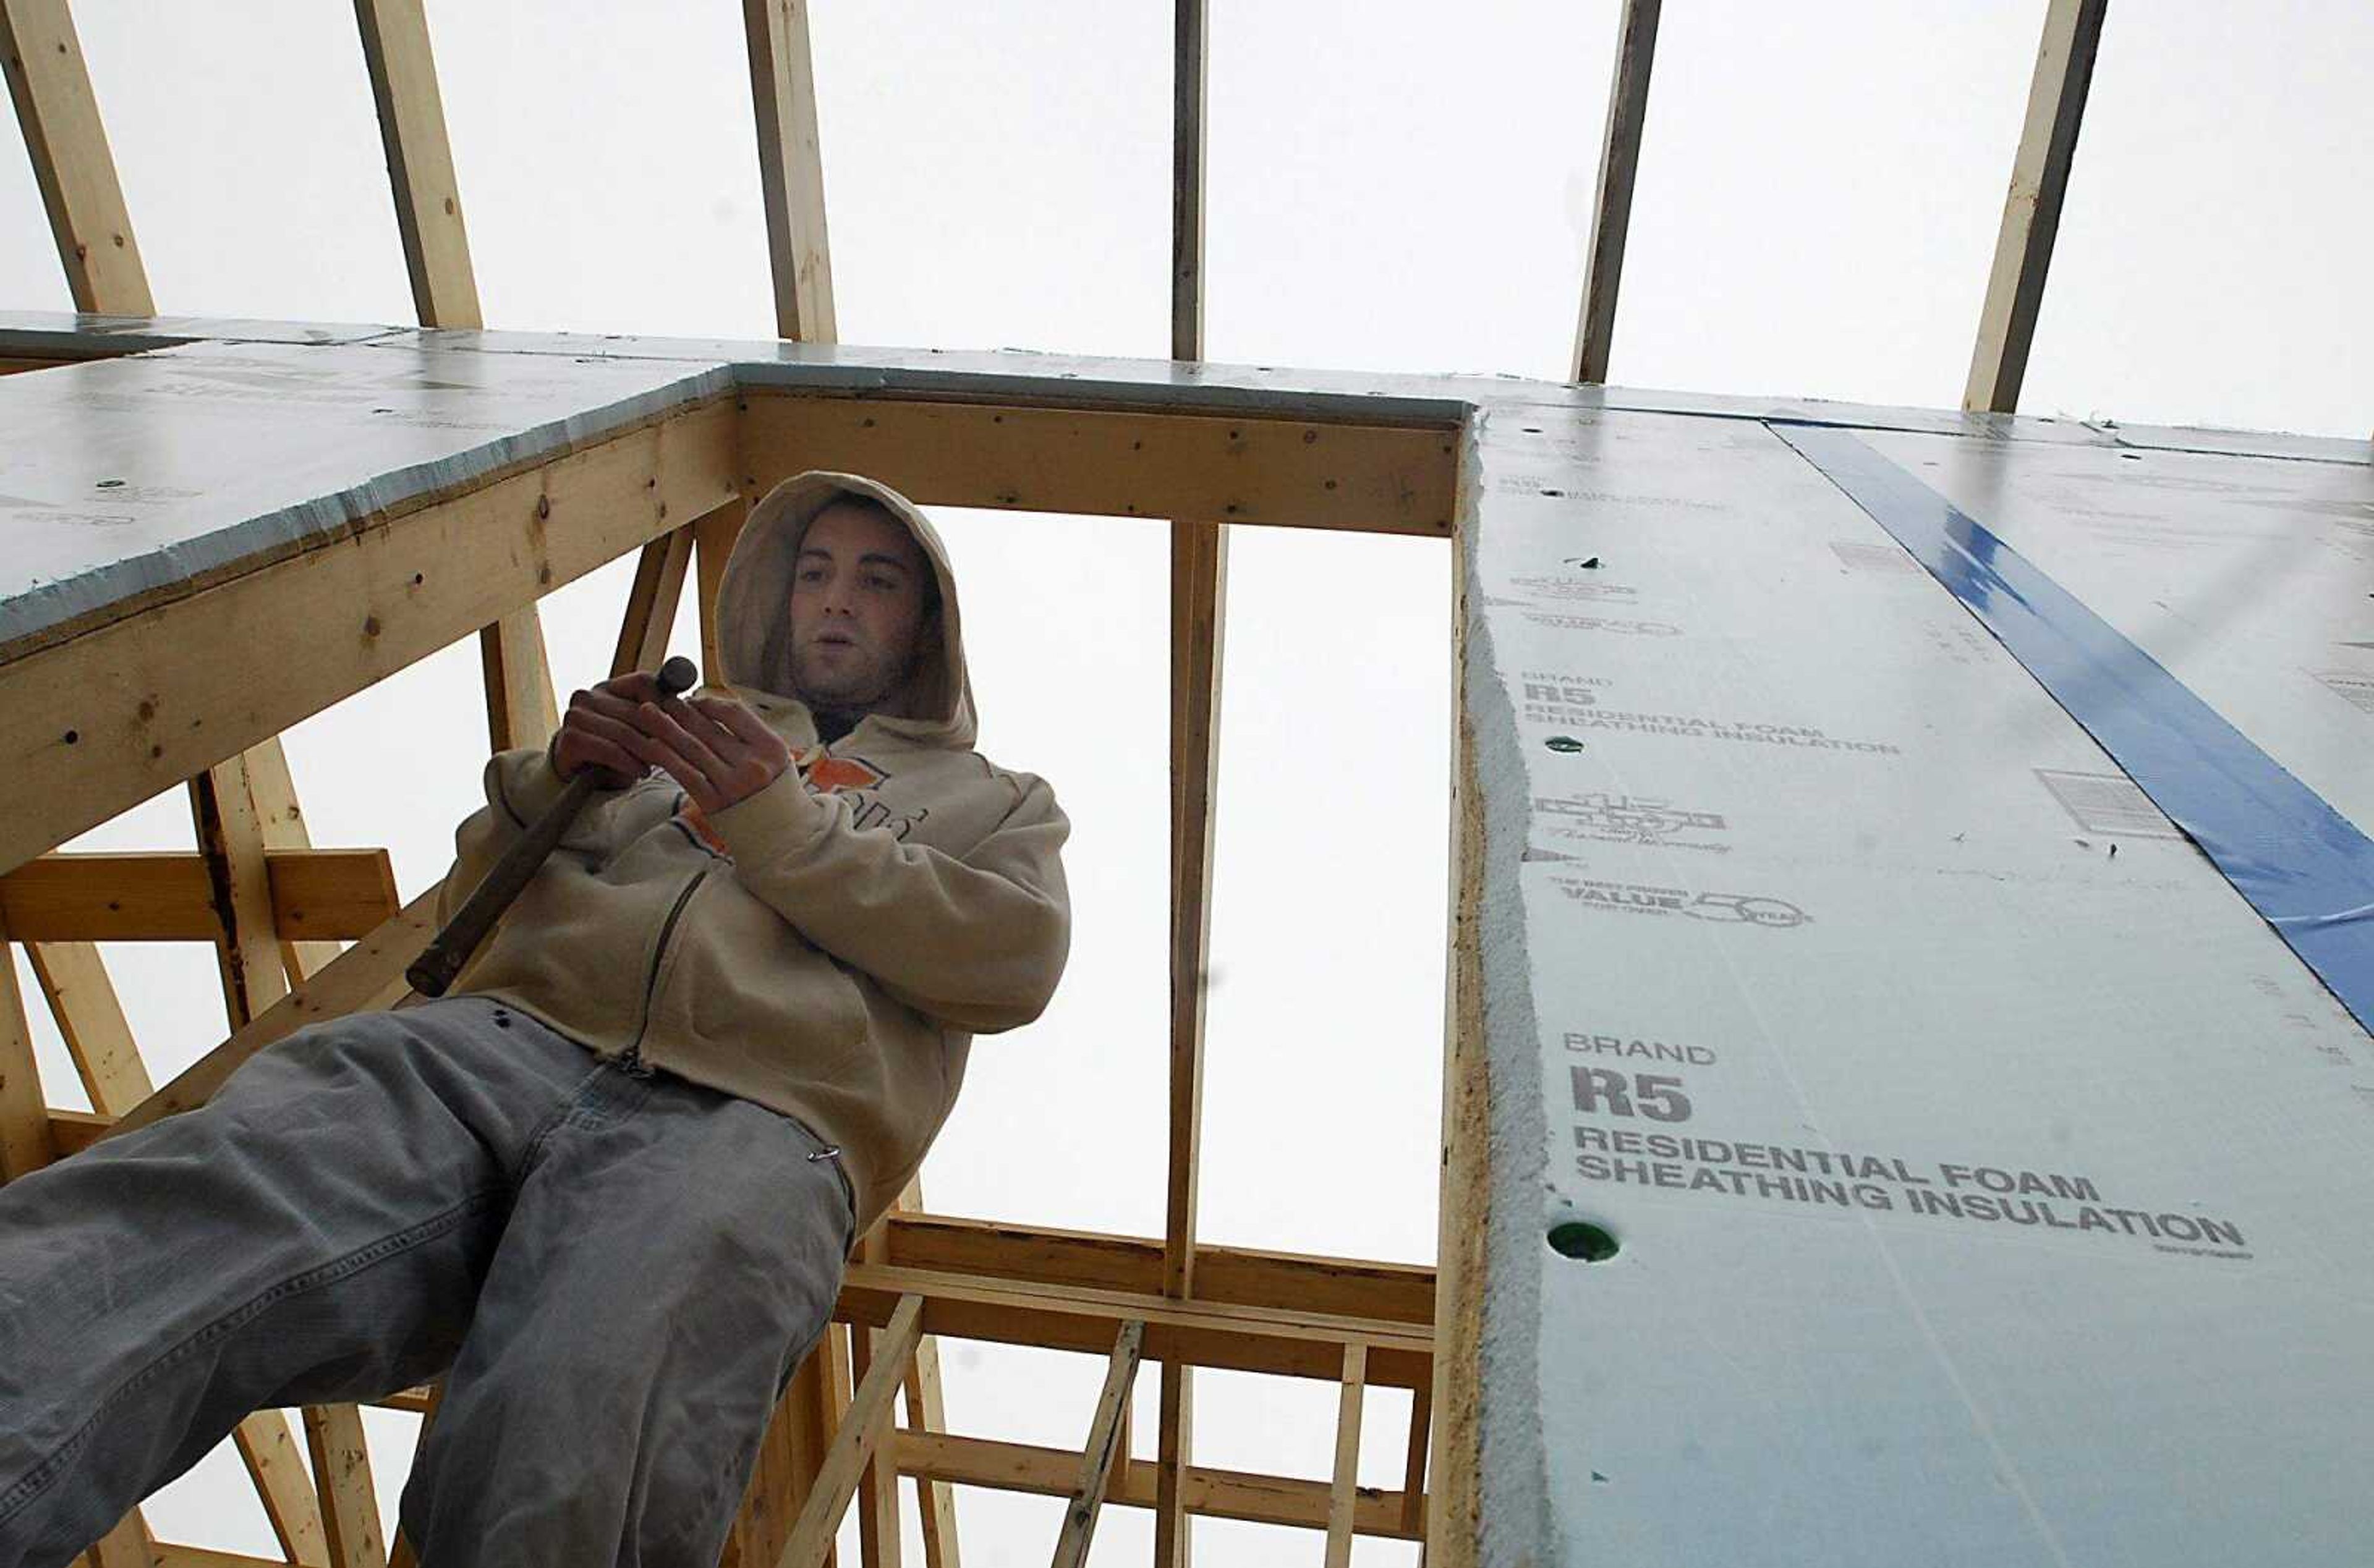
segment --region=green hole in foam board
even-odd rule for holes
[[[1589,1262],[1604,1261],[1616,1256],[1620,1247],[1614,1235],[1599,1225],[1581,1221],[1564,1221],[1553,1225],[1547,1233],[1548,1246],[1563,1256]]]

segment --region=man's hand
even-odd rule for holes
[[[572,695],[554,745],[554,764],[565,778],[585,766],[598,768],[597,779],[606,787],[624,788],[653,765],[672,776],[704,812],[722,810],[766,787],[791,766],[791,750],[747,706],[732,697],[698,693],[688,699],[663,696],[653,676],[640,673],[615,678]]]

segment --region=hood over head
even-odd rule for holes
[[[971,746],[977,731],[975,713],[962,648],[958,596],[944,544],[921,509],[896,490],[859,475],[812,470],[782,481],[754,505],[723,572],[718,596],[719,668],[707,673],[711,680],[798,701],[790,670],[789,608],[794,568],[804,535],[818,513],[837,499],[854,498],[879,504],[908,529],[934,574],[939,590],[939,610],[919,633],[923,644],[904,708],[877,710],[871,720],[923,743],[960,748]]]

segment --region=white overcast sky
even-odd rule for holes
[[[1433,1257],[1449,698],[1448,556],[1441,544],[1239,531],[1232,578],[1202,1205],[1205,1240],[1415,1260]],[[2044,11],[2042,2],[1673,3],[1663,16],[1612,367],[1621,385],[1950,406],[1957,403]],[[1560,376],[1569,352],[1617,8],[1615,4],[1211,2],[1207,353],[1215,360],[1320,368]],[[2109,18],[2023,403],[2024,411],[2364,436],[2374,424],[2374,210],[2366,200],[2374,99],[2374,7],[2127,0]],[[849,343],[1161,357],[1167,350],[1170,8],[1162,3],[816,4],[814,38],[840,336]],[[935,1210],[1155,1235],[1162,1230],[1167,543],[1144,522],[948,512],[990,755],[1049,777],[1073,813],[1076,941],[1066,989],[1040,1025],[977,1047],[964,1101],[926,1170]],[[429,18],[486,320],[492,326],[764,338],[772,322],[739,6],[429,1]],[[234,0],[205,7],[78,0],[74,10],[160,311],[404,324],[412,309],[350,7]],[[389,846],[406,897],[441,873],[486,748],[475,651],[464,644],[296,729],[288,744],[317,844]],[[1102,1368],[1086,1357],[947,1345],[955,1429],[1051,1445],[1081,1441]],[[1204,1375],[1198,1462],[1322,1477],[1329,1465],[1333,1387]],[[220,1037],[219,992],[205,949],[153,946],[109,954],[159,1081]],[[0,307],[69,309],[26,158],[0,149]],[[217,1454],[151,1507],[168,1538],[269,1550],[235,1459]],[[614,567],[545,602],[562,691],[603,674],[625,587]],[[966,1491],[959,1511],[975,1562],[1028,1561],[1051,1549],[1060,1502]],[[1200,1521],[1203,1555],[1232,1565],[1313,1561],[1315,1536]],[[87,838],[87,848],[189,844],[187,809],[174,794]],[[1372,1395],[1363,1480],[1397,1485],[1404,1398]],[[1099,1563],[1147,1561],[1147,1515],[1113,1509],[1099,1528]],[[392,1512],[410,1422],[376,1414],[382,1503]],[[72,1071],[45,1036],[51,1098],[77,1104]],[[1152,1376],[1140,1395],[1137,1453],[1151,1456]],[[1360,1562],[1408,1562],[1411,1549],[1362,1542]]]

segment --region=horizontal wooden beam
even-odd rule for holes
[[[121,602],[107,607],[103,624],[0,663],[0,769],[10,780],[12,809],[0,819],[2,872],[399,670],[676,526],[735,498],[734,405],[722,400],[686,407],[620,435],[446,497],[419,499],[162,603]]]
[[[745,393],[743,444],[746,482],[757,491],[803,469],[822,468],[866,474],[923,503],[1120,516],[1263,523],[1438,537],[1452,532],[1458,439],[1454,430],[1262,417],[789,393],[754,389]]]
[[[193,850],[147,852],[54,853],[39,857],[0,877],[0,923],[19,942],[212,941],[220,935],[205,858]],[[274,925],[283,940],[351,940],[366,935],[395,913],[399,904],[389,855],[384,849],[267,849],[265,856]]]
[[[1153,1294],[1164,1293],[1164,1243],[1157,1238],[1062,1230],[933,1214],[899,1212],[888,1219],[887,1263],[944,1272]],[[1215,1303],[1375,1318],[1423,1328],[1432,1322],[1436,1285],[1434,1270],[1416,1265],[1204,1245],[1196,1249],[1195,1290],[1198,1299]]]
[[[902,1428],[898,1433],[897,1464],[901,1475],[955,1484],[1055,1496],[1067,1495],[1077,1480],[1080,1455],[1075,1451]],[[1190,1465],[1182,1487],[1183,1507],[1193,1515],[1319,1530],[1326,1528],[1331,1487],[1323,1482]],[[1405,1539],[1423,1539],[1422,1532],[1404,1523],[1411,1515],[1404,1493],[1363,1487],[1357,1492],[1353,1527],[1357,1534]],[[1106,1503],[1146,1509],[1155,1506],[1157,1467],[1155,1461],[1131,1458],[1116,1465]]]
[[[1378,1319],[1169,1300],[1158,1293],[1122,1293],[975,1278],[862,1262],[849,1269],[835,1316],[852,1323],[881,1327],[903,1295],[923,1297],[924,1333],[1106,1354],[1123,1324],[1137,1318],[1147,1324],[1143,1354],[1151,1360],[1336,1381],[1346,1343],[1368,1342],[1369,1384],[1411,1388],[1431,1376],[1432,1340],[1427,1331]]]

